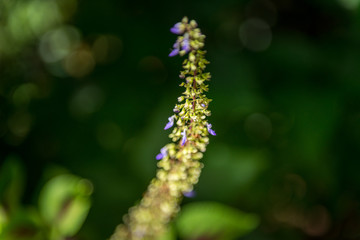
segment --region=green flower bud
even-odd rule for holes
[[[194,62],[196,58],[195,57],[194,53],[190,53],[189,56],[189,61]]]

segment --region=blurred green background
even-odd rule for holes
[[[184,200],[184,216],[178,220],[172,234],[181,239],[226,239],[221,233],[234,231],[226,238],[260,240],[283,239],[360,239],[360,158],[360,0],[224,0],[220,1],[72,0],[0,0],[0,171],[0,232],[15,231],[17,235],[10,239],[43,239],[41,219],[52,219],[47,210],[42,210],[52,194],[43,187],[52,177],[65,173],[77,187],[65,182],[49,184],[55,189],[65,189],[79,204],[80,218],[70,231],[77,231],[86,216],[91,191],[91,208],[84,223],[74,239],[95,240],[108,238],[129,208],[138,201],[156,170],[156,154],[169,140],[163,128],[181,91],[178,77],[181,61],[179,57],[171,58],[167,56],[176,37],[168,30],[185,15],[196,20],[206,37],[207,58],[211,63],[208,68],[212,75],[209,96],[214,100],[210,106],[213,114],[209,119],[218,136],[213,137],[204,158],[205,167],[196,189],[197,197]],[[24,211],[37,211],[30,220],[18,221],[15,214]],[[223,212],[223,217],[213,216],[214,223],[206,222],[208,212]],[[259,224],[251,222],[243,212],[252,213],[260,220]],[[197,232],[190,227],[204,222],[203,231]],[[210,209],[218,209],[196,213],[210,204]],[[24,221],[32,226],[24,229]]]

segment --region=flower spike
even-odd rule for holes
[[[208,62],[205,58],[206,51],[203,50],[205,37],[194,20],[185,17],[169,30],[178,36],[168,57],[185,56],[179,76],[181,82],[180,86],[184,88],[183,94],[178,98],[173,110],[173,115],[169,117],[164,130],[174,127],[169,136],[172,142],[164,146],[156,156],[158,169],[147,190],[139,204],[131,208],[128,214],[124,219],[125,223],[119,226],[110,240],[126,240],[157,239],[166,229],[171,219],[175,217],[179,210],[182,197],[194,197],[196,193],[193,189],[194,185],[198,182],[202,167],[201,159],[209,141],[209,135],[217,135],[206,118],[212,114],[208,107],[211,100],[205,96],[209,86],[205,83],[210,80],[211,76],[205,69]]]

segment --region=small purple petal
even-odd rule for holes
[[[210,134],[214,136],[216,136],[216,135],[215,131],[211,129],[212,125],[213,124],[207,124],[207,129]]]
[[[186,137],[185,135],[182,139],[181,146],[184,146],[186,142]]]
[[[164,129],[165,130],[166,130],[172,127],[174,123],[174,116],[172,116],[168,118],[169,121],[166,125]]]
[[[167,147],[166,146],[162,148],[161,148],[160,152],[156,157],[157,160],[160,160],[166,156],[167,156]]]
[[[163,148],[162,147],[160,151],[163,156],[163,157],[167,155],[167,149],[168,148],[164,147]]]
[[[206,106],[203,102],[201,105],[204,109]]]
[[[184,196],[190,198],[192,198],[196,196],[196,192],[192,190],[193,191],[183,193]]]
[[[208,129],[208,131],[211,135],[216,136],[216,134],[214,130],[210,129]]]
[[[164,130],[166,130],[172,127],[174,123],[172,122],[168,122],[165,127]]]
[[[184,30],[182,27],[182,25],[179,21],[179,23],[176,23],[170,30],[172,33],[177,34],[182,34]]]
[[[173,44],[173,48],[179,48],[180,46],[179,42],[177,41]]]
[[[161,153],[160,153],[156,156],[156,160],[161,160],[163,158],[163,154]]]
[[[182,137],[181,146],[184,146],[186,142],[187,139],[186,134],[186,129],[184,129],[184,131],[180,134],[184,137]]]
[[[179,49],[173,49],[168,56],[170,57],[177,56],[175,55],[179,54]]]
[[[182,43],[182,50],[186,50],[184,51],[189,52],[191,50],[190,45],[189,39],[187,38],[185,38]]]

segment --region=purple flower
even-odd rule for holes
[[[157,153],[156,160],[160,160],[164,157],[162,153],[159,153],[158,155]]]
[[[166,125],[164,129],[165,130],[166,130],[172,127],[174,123],[174,120],[175,116],[174,115],[168,118],[169,121]]]
[[[177,40],[173,45],[173,47],[174,49],[170,52],[169,57],[172,57],[177,55],[178,53],[179,55],[180,48],[180,44]]]
[[[203,102],[201,105],[204,109],[206,106]]]
[[[187,139],[186,134],[186,130],[185,128],[181,134],[183,136],[181,142],[181,146],[185,146],[183,145],[185,144]]]
[[[166,156],[167,156],[167,149],[168,148],[165,147],[161,148],[160,153],[156,156],[156,160],[160,160]]]
[[[170,30],[172,33],[177,34],[179,35],[183,33],[185,29],[183,24],[179,22],[175,24]]]
[[[179,49],[173,49],[168,56],[170,57],[177,56],[175,55],[179,54]]]
[[[210,134],[214,136],[216,136],[216,135],[215,131],[211,129],[212,125],[208,123],[207,124],[207,129]]]
[[[185,197],[192,198],[196,196],[196,192],[193,190],[189,192],[184,192],[183,194]]]
[[[182,50],[185,50],[186,54],[187,53],[191,50],[190,45],[189,37],[188,37],[184,38],[184,39],[182,43]]]

